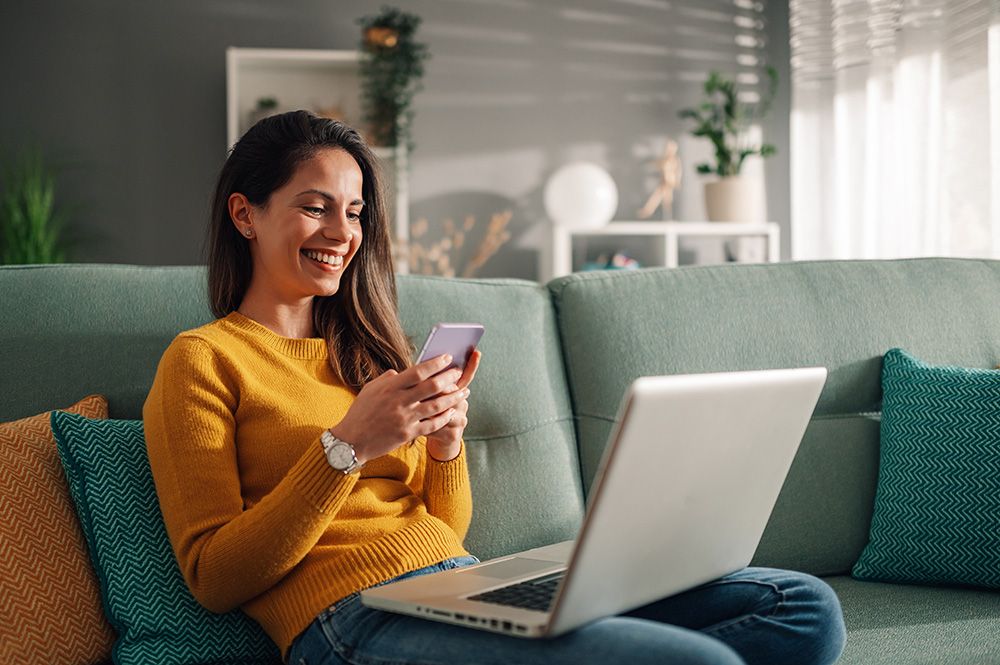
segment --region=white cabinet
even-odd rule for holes
[[[226,53],[227,91],[227,151],[259,117],[255,111],[261,98],[273,98],[278,103],[271,113],[302,109],[315,112],[337,110],[345,123],[357,128],[362,127],[361,90],[358,68],[361,52],[350,50],[281,49],[229,47]],[[393,229],[397,273],[408,273],[409,207],[406,148],[402,146],[398,148],[372,148],[381,161],[387,181],[389,213]]]
[[[680,237],[709,237],[724,241],[731,238],[747,239],[762,238],[764,252],[759,261],[778,262],[780,254],[780,226],[773,222],[760,224],[716,222],[681,222],[615,221],[597,229],[572,230],[550,223],[549,228],[549,247],[541,253],[540,281],[544,282],[580,269],[579,261],[574,262],[574,246],[582,245],[582,254],[586,256],[588,239],[625,238],[639,237],[643,248],[654,258],[645,260],[642,267],[679,267]]]

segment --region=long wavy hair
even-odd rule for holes
[[[357,393],[364,384],[391,368],[399,372],[410,366],[414,346],[405,334],[399,320],[397,292],[381,172],[377,159],[356,130],[344,124],[300,110],[263,118],[247,131],[231,150],[219,176],[212,205],[208,242],[208,278],[209,300],[214,316],[221,318],[236,310],[245,296],[253,270],[249,241],[240,234],[230,218],[228,202],[232,193],[242,193],[254,207],[266,205],[272,193],[290,181],[299,165],[313,157],[320,149],[341,148],[355,159],[363,175],[362,241],[359,250],[343,274],[337,294],[313,299],[313,323],[316,334],[326,340],[330,366],[342,383]]]

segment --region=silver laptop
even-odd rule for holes
[[[640,377],[626,391],[591,490],[584,521],[576,539],[491,560],[472,566],[410,578],[361,592],[362,602],[369,607],[491,631],[526,637],[556,636],[598,618],[615,615],[745,568],[751,561],[826,379],[825,367],[742,372]]]

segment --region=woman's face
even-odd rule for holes
[[[277,298],[292,300],[313,296],[328,296],[338,292],[341,277],[358,250],[362,239],[361,212],[364,205],[362,198],[363,175],[355,159],[343,149],[327,148],[319,151],[314,157],[300,164],[290,181],[273,193],[264,207],[251,207],[247,212],[254,238],[250,241],[253,261],[253,282],[264,281]]]

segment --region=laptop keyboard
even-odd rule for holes
[[[511,585],[472,596],[468,599],[494,604],[517,607],[531,610],[546,611],[550,609],[554,596],[560,582],[564,576],[565,570],[553,575]]]

